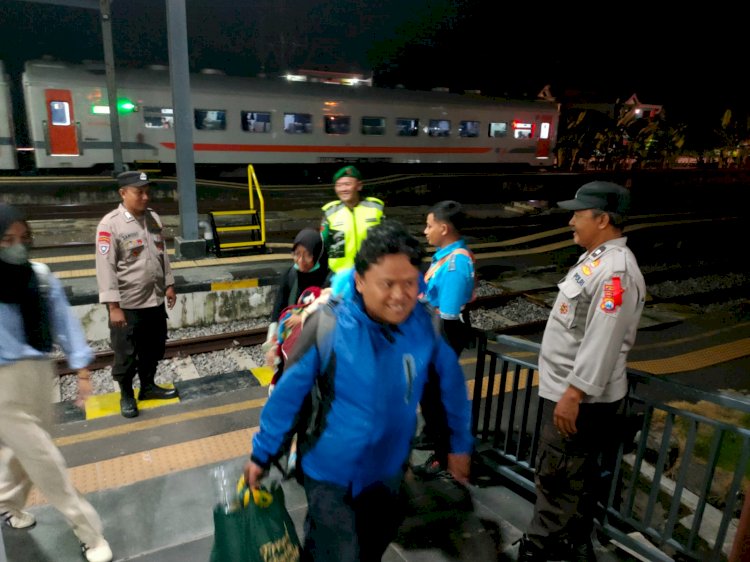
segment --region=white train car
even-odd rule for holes
[[[515,164],[551,167],[558,126],[558,106],[546,101],[510,101],[441,92],[289,82],[281,79],[231,77],[216,73],[191,74],[194,156],[197,165],[297,164],[308,165],[342,162],[409,164]],[[102,66],[78,65],[52,61],[27,61],[22,79],[29,138],[37,169],[110,167],[113,160],[105,73]],[[145,69],[118,69],[116,73],[123,162],[133,165],[147,160],[172,165],[176,160],[172,98],[167,68]]]
[[[17,160],[16,147],[14,135],[13,116],[13,110],[11,102],[10,87],[10,82],[8,77],[5,72],[4,64],[0,60],[0,170],[13,170],[17,168]]]

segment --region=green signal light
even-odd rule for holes
[[[130,100],[123,98],[117,99],[117,107],[118,113],[128,113],[132,112],[136,110],[136,105]]]

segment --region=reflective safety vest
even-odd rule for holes
[[[352,209],[339,200],[333,201],[322,207],[324,215],[321,227],[322,235],[328,255],[329,269],[334,272],[354,266],[354,258],[362,242],[366,237],[369,228],[380,223],[384,215],[384,203],[379,199],[372,197],[366,197],[358,205]]]

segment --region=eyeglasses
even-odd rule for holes
[[[293,261],[313,261],[313,257],[307,252],[297,251],[292,252]]]

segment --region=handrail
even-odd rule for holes
[[[253,190],[257,191],[257,193],[259,204],[259,216],[261,235],[261,241],[265,244],[266,236],[265,209],[263,196],[253,165],[249,164],[247,169],[248,173],[249,208],[249,209],[254,210],[255,208],[254,203]]]
[[[649,560],[671,561],[676,558],[709,562],[726,561],[730,549],[739,550],[738,542],[748,541],[749,516],[739,523],[736,516],[750,469],[750,430],[711,417],[707,411],[695,412],[679,407],[679,401],[694,403],[701,401],[744,414],[750,413],[750,405],[747,401],[720,393],[701,390],[641,372],[629,370],[624,438],[615,440],[610,461],[601,474],[600,512],[595,523],[601,532]],[[484,467],[502,480],[512,482],[531,497],[534,492],[534,467],[541,427],[543,401],[538,395],[538,355],[529,358],[529,351],[538,354],[539,344],[507,335],[493,336],[476,329],[477,357],[472,404],[472,429]],[[726,482],[719,504],[714,498],[717,494],[715,487],[720,472]],[[646,537],[646,542],[634,539],[633,532]]]

